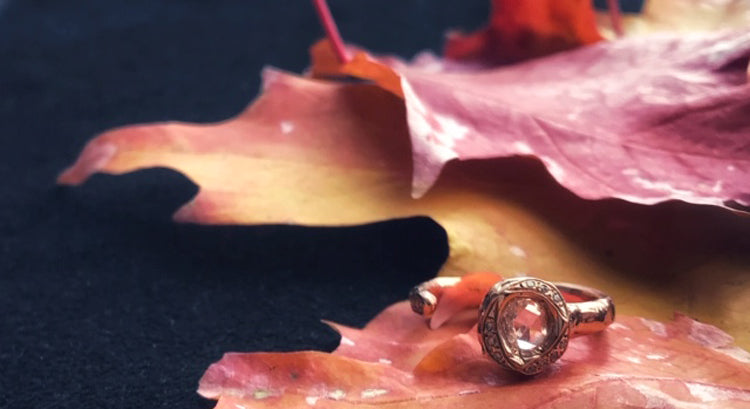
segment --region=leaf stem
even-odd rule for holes
[[[345,48],[344,43],[329,8],[326,0],[313,0],[313,4],[317,12],[320,22],[333,49],[340,63],[345,64],[349,62],[350,58]]]
[[[618,0],[608,0],[608,9],[611,22],[613,30],[617,37],[624,37],[624,31],[623,27],[622,16]]]

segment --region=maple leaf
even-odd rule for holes
[[[417,198],[429,189],[447,161],[529,155],[540,159],[559,183],[587,200],[614,197],[646,205],[673,199],[720,206],[737,202],[744,206],[750,205],[750,116],[750,86],[747,82],[747,69],[750,56],[750,30],[696,36],[670,35],[630,38],[613,42],[604,42],[519,64],[487,70],[459,71],[436,60],[433,65],[402,63],[391,58],[381,61],[360,51],[348,64],[332,68],[336,72],[371,79],[405,100],[414,156],[414,194]],[[329,62],[327,42],[312,47],[314,61]],[[313,73],[320,76],[333,66],[323,62]]]
[[[476,311],[457,315],[437,330],[430,330],[404,301],[386,309],[361,330],[330,323],[341,335],[340,345],[333,353],[313,352],[227,354],[207,370],[200,383],[199,394],[218,401],[217,408],[322,407],[444,408],[449,407],[475,408],[494,407],[501,401],[504,407],[543,408],[655,408],[741,408],[750,405],[750,354],[731,345],[733,339],[716,328],[678,314],[672,322],[664,323],[633,317],[622,317],[601,334],[572,339],[563,357],[546,372],[533,378],[523,377],[502,369],[482,353],[476,335]]]
[[[482,64],[495,65],[520,61],[578,47],[583,44],[592,44],[602,39],[595,24],[595,16],[590,0],[492,0],[493,9],[488,27],[470,35],[464,35],[457,32],[449,32],[445,52],[448,59],[474,61]]]
[[[60,183],[79,184],[96,171],[118,174],[151,167],[168,167],[180,171],[201,187],[198,195],[176,212],[176,220],[212,224],[292,223],[306,225],[349,225],[419,215],[430,216],[447,231],[451,254],[441,274],[456,275],[471,271],[500,271],[510,276],[526,271],[550,280],[584,283],[612,293],[622,313],[664,319],[677,309],[718,324],[738,337],[740,344],[749,342],[750,326],[745,313],[750,306],[750,278],[745,274],[750,263],[749,218],[739,218],[721,209],[673,203],[649,208],[616,201],[583,201],[555,184],[539,163],[528,158],[453,162],[444,168],[436,185],[422,198],[415,200],[410,196],[412,165],[404,101],[373,85],[335,83],[302,78],[267,69],[264,75],[264,94],[237,118],[212,125],[172,123],[132,126],[107,132],[90,141],[75,164],[60,175]]]

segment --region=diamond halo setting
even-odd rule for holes
[[[480,341],[484,351],[503,367],[528,375],[532,375],[540,373],[557,360],[566,350],[571,330],[569,311],[560,291],[551,283],[534,278],[518,278],[498,282],[487,294],[481,307],[478,328]]]

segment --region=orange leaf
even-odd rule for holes
[[[493,8],[488,28],[466,36],[456,32],[449,33],[444,55],[449,59],[486,65],[516,62],[574,48],[602,40],[597,28],[594,11],[589,0],[492,0]],[[349,54],[354,56],[343,66],[328,40],[323,40],[311,47],[313,76],[320,77],[331,75],[349,75],[372,80],[397,95],[403,96],[400,84],[400,76],[390,68],[388,62],[398,65],[398,60],[373,59],[363,50],[349,46]]]
[[[444,286],[440,284],[440,280],[450,280],[453,284],[455,278],[438,278],[430,281],[419,287],[431,293],[434,297],[437,303],[434,307],[434,311],[429,311],[426,315],[430,317],[430,327],[435,329],[441,326],[449,319],[461,311],[470,308],[477,308],[480,304],[486,294],[492,287],[496,283],[501,280],[501,276],[494,273],[473,273],[462,276],[459,281],[452,285]]]
[[[166,166],[180,170],[202,187],[199,196],[179,210],[175,217],[179,220],[207,223],[292,223],[314,225],[337,224],[359,224],[411,213],[402,197],[408,197],[411,168],[410,149],[405,127],[403,106],[393,96],[372,86],[336,85],[299,78],[267,69],[263,74],[266,93],[243,113],[233,120],[212,125],[196,125],[176,123],[127,127],[105,133],[88,145],[75,165],[60,175],[59,182],[70,184],[80,183],[94,172],[103,171],[117,174],[154,166]]]
[[[731,345],[731,338],[716,328],[679,315],[672,322],[664,323],[633,317],[623,317],[601,334],[572,339],[565,355],[548,371],[531,379],[505,371],[481,353],[475,330],[476,315],[456,317],[438,330],[430,330],[406,303],[397,303],[384,311],[362,330],[335,325],[342,336],[340,347],[331,354],[316,352],[228,354],[209,368],[200,383],[199,394],[218,401],[218,408],[374,407],[391,408],[473,408],[496,407],[500,401],[504,407],[535,408],[655,408],[741,408],[750,405],[750,355]]]
[[[488,27],[478,32],[468,35],[450,33],[444,53],[448,59],[478,62],[482,64],[493,65],[516,62],[574,48],[582,45],[594,43],[602,39],[597,29],[591,0],[493,0],[492,5],[493,10]]]
[[[312,61],[311,74],[315,77],[324,78],[329,76],[346,75],[372,80],[382,88],[389,91],[398,96],[403,98],[403,92],[400,85],[401,81],[400,75],[387,65],[383,64],[382,60],[376,60],[363,51],[354,47],[349,47],[353,56],[347,63],[342,65],[338,60],[332,47],[328,40],[320,40],[310,48],[310,52]]]
[[[750,308],[750,244],[747,239],[750,220],[719,209],[671,203],[646,208],[618,201],[585,201],[556,185],[538,162],[525,158],[448,163],[434,188],[418,200],[411,199],[411,157],[403,101],[373,85],[326,83],[266,70],[264,94],[238,118],[212,125],[171,123],[126,127],[105,133],[89,143],[76,163],[60,176],[60,183],[79,184],[94,172],[122,173],[150,167],[169,167],[180,171],[201,187],[198,195],[176,213],[177,220],[215,224],[293,223],[307,225],[349,225],[419,215],[430,216],[447,230],[451,255],[441,273],[455,276],[470,271],[499,271],[509,278],[525,271],[545,279],[580,283],[596,287],[613,294],[620,312],[665,320],[676,309],[724,327],[746,346],[750,340],[750,323],[745,312]]]

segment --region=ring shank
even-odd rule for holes
[[[571,331],[572,335],[585,335],[599,332],[603,330],[614,321],[615,315],[615,309],[613,301],[606,293],[592,288],[568,283],[553,283],[563,294],[568,294],[586,300],[579,302],[568,302],[567,304],[570,316]]]
[[[566,302],[569,314],[569,320],[572,336],[596,333],[603,330],[615,320],[615,309],[613,301],[606,293],[593,288],[569,283],[556,282],[552,283],[564,295],[570,295],[584,301],[574,302]],[[412,309],[417,313],[428,318],[432,316],[442,295],[443,290],[455,286],[461,281],[461,277],[438,277],[416,286],[412,290],[409,297]],[[513,278],[502,281],[519,280],[523,278]]]

